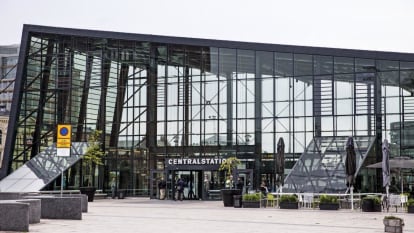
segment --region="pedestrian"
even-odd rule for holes
[[[260,190],[262,193],[264,197],[266,197],[268,193],[268,189],[266,184],[265,181],[262,181],[260,188]]]
[[[243,192],[243,188],[244,184],[243,180],[239,177],[238,177],[236,185],[236,188],[240,190],[241,194]]]
[[[178,200],[182,201],[183,199],[184,183],[184,181],[180,178],[179,177],[176,183],[176,200]]]
[[[227,179],[225,183],[225,187],[229,189],[235,188],[234,187],[233,181],[233,177],[231,174]]]
[[[161,177],[161,179],[158,184],[159,191],[160,197],[159,195],[160,200],[164,200],[165,199],[166,189],[166,180],[165,182],[164,177]]]
[[[116,182],[115,178],[112,178],[111,185],[111,196],[113,200],[115,197],[116,183]]]

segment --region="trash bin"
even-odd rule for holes
[[[124,190],[119,190],[118,193],[118,199],[124,199],[126,194],[126,191]]]
[[[240,195],[233,195],[233,199],[234,203],[233,204],[234,208],[241,208],[242,206],[242,196]]]

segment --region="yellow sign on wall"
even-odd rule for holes
[[[57,126],[57,148],[70,148],[71,146],[71,125],[63,124]]]

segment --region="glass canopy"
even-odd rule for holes
[[[336,193],[343,193],[347,192],[345,167],[346,151],[346,144],[348,137],[344,136],[339,137],[322,137],[314,138],[286,178],[283,188],[283,192]],[[357,175],[361,168],[375,141],[375,137],[363,136],[358,137],[354,137],[354,144],[356,155]]]

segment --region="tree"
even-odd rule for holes
[[[231,189],[232,188],[232,184],[231,186],[232,180],[232,174],[233,172],[241,162],[240,161],[237,157],[234,156],[227,158],[225,161],[221,163],[219,170],[222,171],[224,170],[226,173],[227,178],[226,181],[226,186],[227,186],[227,182],[231,182],[228,185]]]
[[[92,178],[93,170],[96,165],[103,165],[102,158],[104,155],[104,153],[101,147],[101,141],[100,143],[102,131],[100,130],[95,130],[93,131],[92,131],[88,138],[88,147],[84,155],[83,156],[83,160],[85,165],[87,177],[88,177]],[[88,187],[90,184],[90,180],[88,180]]]

